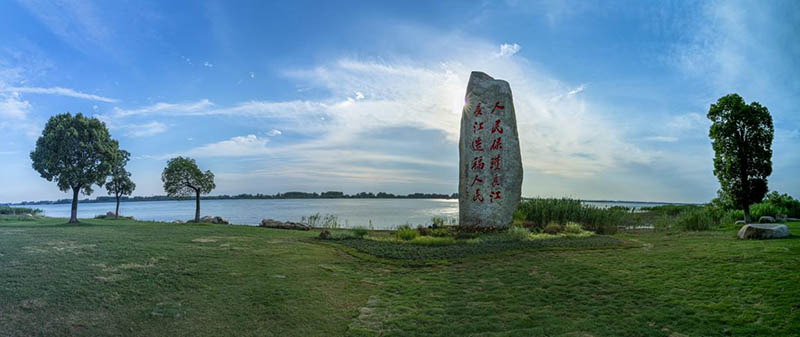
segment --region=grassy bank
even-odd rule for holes
[[[350,255],[345,243],[320,242],[314,239],[318,232],[285,231],[260,228],[216,225],[182,225],[121,220],[86,220],[80,225],[64,225],[65,219],[40,218],[33,221],[0,220],[0,335],[11,335],[264,336],[668,336],[788,336],[800,330],[800,238],[766,241],[736,241],[733,228],[702,232],[627,232],[591,240],[636,241],[641,248],[590,249],[523,247],[508,254],[490,254],[427,267],[408,267]],[[800,233],[800,222],[789,224],[794,235]]]

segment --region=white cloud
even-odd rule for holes
[[[678,141],[678,137],[668,136],[649,136],[651,137],[646,137],[645,140],[657,142],[663,142],[672,143]]]
[[[197,157],[238,157],[262,155],[268,153],[270,150],[266,147],[268,140],[256,136],[252,135],[234,137],[230,139],[198,147],[187,151],[185,155]]]
[[[131,137],[140,137],[151,136],[165,132],[168,128],[165,124],[155,121],[143,124],[135,124],[127,125],[123,128],[128,129],[127,135]]]
[[[97,95],[83,93],[69,88],[53,87],[49,88],[29,87],[0,87],[0,90],[7,92],[42,94],[57,95],[77,98],[98,101],[109,103],[114,103],[119,101],[115,99]]]
[[[511,56],[517,53],[522,48],[516,43],[512,43],[514,44],[501,44],[499,53],[497,55],[501,57],[507,56]]]
[[[267,136],[271,136],[270,137],[281,135],[282,133],[281,131],[276,129],[273,129],[267,132]]]
[[[31,104],[27,101],[21,100],[18,94],[12,92],[11,94],[0,96],[1,101],[0,102],[0,121],[9,119],[14,120],[21,120],[25,119],[28,113],[31,108]]]
[[[213,68],[214,65],[211,63],[207,61],[205,62],[204,62],[203,66],[209,68]]]
[[[174,115],[181,115],[196,114],[204,111],[214,105],[211,101],[205,99],[194,102],[182,103],[158,103],[148,106],[136,109],[123,109],[116,107],[113,110],[113,117],[118,118],[133,116],[157,114]]]
[[[253,79],[256,77],[254,72],[249,72],[249,76],[252,80]]]
[[[695,130],[700,129],[704,129],[709,127],[711,123],[707,118],[698,113],[688,113],[686,114],[678,115],[671,118],[667,123],[667,129],[673,131],[678,132]]]

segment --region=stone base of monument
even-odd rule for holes
[[[742,226],[737,235],[738,239],[769,239],[789,237],[791,235],[787,226],[782,224],[748,224],[743,226]]]

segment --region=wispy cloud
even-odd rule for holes
[[[273,129],[267,132],[267,136],[273,137],[276,136],[280,135],[283,133],[279,130],[277,129]]]
[[[101,14],[90,1],[61,1],[55,2],[31,0],[23,0],[19,2],[53,33],[75,49],[85,52],[92,49],[104,47],[105,43],[112,37],[112,29],[101,20]]]
[[[125,129],[129,129],[127,135],[131,137],[140,137],[153,136],[167,131],[168,127],[164,123],[153,121],[148,123],[142,124],[132,124],[124,126]]]
[[[246,136],[238,136],[231,139],[205,145],[189,150],[185,154],[189,156],[200,157],[238,157],[262,155],[269,152],[267,146],[268,140],[251,134]]]
[[[34,87],[1,87],[0,91],[21,93],[42,94],[64,96],[110,103],[115,103],[119,101],[116,99],[102,96],[80,92],[69,88],[53,87],[48,88]]]
[[[515,54],[521,49],[520,45],[516,43],[512,43],[514,44],[504,44],[500,45],[500,50],[498,54],[497,55],[501,57],[514,55]]]
[[[0,96],[0,112],[0,121],[5,119],[18,120],[25,119],[32,105],[27,101],[20,99],[19,95],[15,93],[11,93],[6,95]]]

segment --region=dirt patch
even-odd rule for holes
[[[45,300],[39,299],[29,299],[21,302],[20,305],[21,308],[26,311],[32,311],[43,308],[46,304]]]
[[[217,242],[217,240],[209,238],[196,238],[198,239],[193,239],[192,242],[199,243],[213,243]]]
[[[80,244],[74,241],[52,241],[44,243],[42,246],[27,246],[22,248],[29,253],[39,254],[50,253],[71,253],[78,255],[96,247],[96,244]]]

